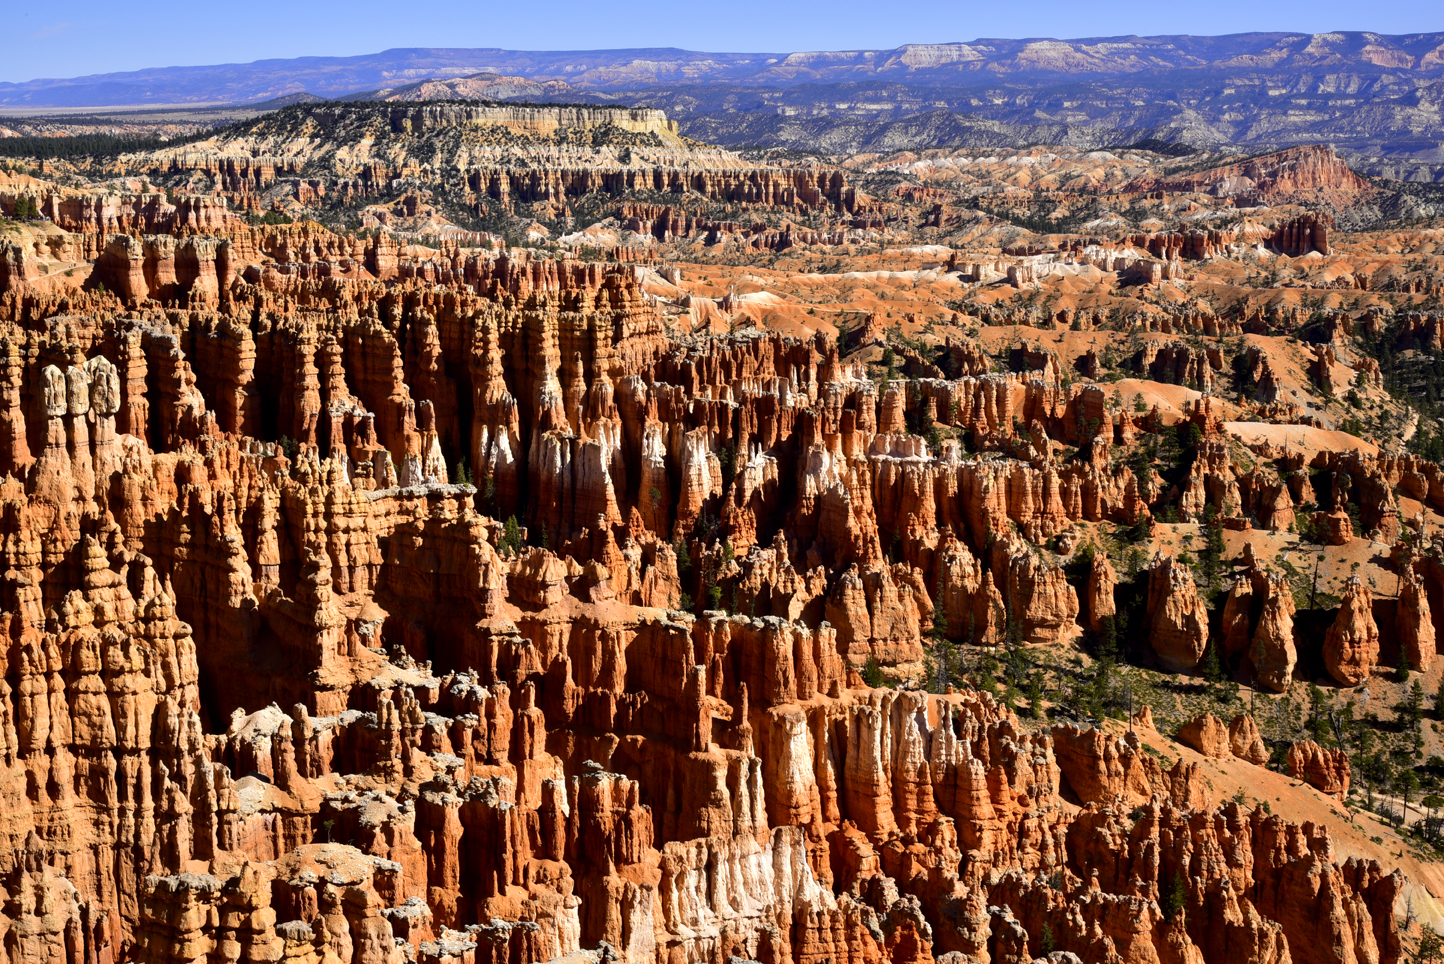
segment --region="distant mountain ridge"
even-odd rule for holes
[[[399,49],[355,57],[314,57],[201,67],[157,68],[126,73],[0,85],[0,106],[32,108],[204,103],[246,104],[258,112],[311,100],[473,100],[643,106],[663,109],[688,138],[729,147],[780,147],[833,154],[962,147],[986,150],[1035,143],[1105,149],[1151,139],[1200,147],[1266,151],[1308,144],[1330,144],[1361,172],[1399,179],[1444,182],[1444,33],[1393,35],[1354,33],[1255,33],[1213,37],[1186,36],[1000,40],[908,45],[888,50],[775,53],[709,53],[668,48],[535,52],[488,49]]]
[[[1038,143],[1105,149],[1150,140],[1194,147],[1262,151],[1309,144],[1330,144],[1360,170],[1387,177],[1431,181],[1444,179],[1444,130],[1437,105],[1444,97],[1444,76],[1395,70],[1289,69],[1214,66],[1132,74],[1080,74],[1061,78],[982,74],[947,85],[881,79],[784,85],[693,83],[603,89],[490,73],[461,78],[430,79],[348,95],[347,100],[422,101],[479,100],[644,105],[665,110],[684,134],[699,141],[734,147],[779,147],[834,154],[963,147],[991,150]]]
[[[1332,33],[1248,33],[1214,37],[1186,36],[1055,39],[981,39],[963,43],[912,44],[888,50],[726,53],[650,48],[589,51],[514,51],[485,48],[400,48],[355,57],[309,57],[193,67],[164,67],[63,79],[44,79],[0,84],[0,106],[61,107],[261,101],[302,92],[333,98],[369,89],[391,88],[427,78],[447,79],[488,72],[542,81],[565,81],[570,87],[598,91],[678,84],[729,84],[759,86],[878,81],[925,85],[968,86],[1003,79],[1052,79],[1148,75],[1197,69],[1398,73],[1427,78],[1444,74],[1444,33],[1387,35],[1365,32]]]

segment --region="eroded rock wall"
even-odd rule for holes
[[[721,340],[672,340],[629,269],[458,253],[445,278],[419,278],[382,239],[358,252],[372,277],[250,271],[244,244],[301,244],[339,258],[342,242],[287,232],[233,237],[213,280],[179,257],[185,246],[127,238],[106,251],[118,288],[78,296],[67,313],[42,300],[13,301],[0,342],[0,607],[7,639],[0,690],[0,872],[7,896],[3,922],[22,960],[543,961],[600,948],[625,961],[929,962],[944,954],[1031,961],[1044,939],[1086,961],[1394,961],[1398,928],[1386,910],[1399,883],[1375,865],[1337,865],[1324,830],[1212,802],[1198,765],[1163,768],[1132,739],[1095,727],[1029,728],[990,695],[868,688],[857,671],[872,659],[892,670],[925,659],[924,629],[971,643],[1057,643],[1081,632],[1079,595],[1042,544],[1082,521],[1146,521],[1142,483],[1108,454],[1133,428],[1043,359],[1031,373],[920,380],[914,393],[883,393],[830,344],[755,333]],[[1159,559],[1150,578],[1150,635],[1161,656],[1192,667],[1208,641],[1195,584],[1174,560]],[[1208,719],[1196,734],[1211,754],[1258,758],[1257,729]],[[921,406],[978,442],[981,458],[905,431]],[[1109,620],[1116,572],[1098,555],[1085,594],[1089,620]],[[1160,896],[1184,879],[1188,908],[1165,918]],[[1074,440],[1081,457],[1058,463],[1048,441]],[[1301,749],[1300,773],[1337,773]]]

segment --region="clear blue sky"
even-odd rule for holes
[[[1220,0],[1148,3],[1091,3],[1068,0],[905,2],[894,0],[679,0],[496,2],[356,0],[340,5],[266,0],[222,4],[157,0],[139,5],[81,0],[66,3],[5,0],[6,40],[0,62],[0,81],[16,81],[163,66],[214,64],[311,55],[342,56],[369,53],[392,47],[493,47],[534,50],[667,46],[714,51],[781,51],[896,47],[904,43],[966,41],[981,37],[1059,37],[1294,31],[1366,30],[1389,34],[1444,30],[1444,4],[1436,0],[1372,0],[1366,3],[1335,0]]]

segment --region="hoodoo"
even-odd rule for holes
[[[1436,944],[1441,738],[1432,722],[1444,597],[1444,276],[1433,174],[1356,173],[1359,147],[1303,144],[1252,116],[1256,85],[1330,131],[1312,92],[1323,70],[1344,78],[1378,145],[1396,91],[1420,126],[1444,36],[1226,37],[921,45],[888,52],[708,59],[664,48],[627,55],[428,51],[327,68],[365,79],[343,98],[258,106],[3,118],[0,178],[0,958],[53,964],[1403,964]],[[1007,86],[1014,121],[947,120],[965,78]],[[1274,130],[1279,142],[1247,147],[1204,131],[1218,96],[1230,97],[1233,131]],[[1073,121],[1058,129],[1029,85],[1066,70]],[[1192,119],[1159,122],[1149,85],[1167,62]],[[1135,120],[1103,137],[1095,115],[1125,74]],[[1239,90],[1195,99],[1185,85],[1211,63]],[[1315,79],[1274,84],[1285,63]],[[263,65],[234,66],[239,91]]]

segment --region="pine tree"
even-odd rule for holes
[[[1432,926],[1426,924],[1422,926],[1415,958],[1416,964],[1438,964],[1444,960],[1444,942]]]
[[[870,655],[861,673],[864,683],[874,689],[883,687],[885,683],[885,678],[879,663],[875,655]]]
[[[1423,720],[1424,712],[1424,692],[1420,680],[1415,679],[1410,688],[1405,702],[1407,715],[1413,726],[1418,727]]]
[[[1194,449],[1203,437],[1203,433],[1200,427],[1195,422],[1190,422],[1185,433],[1185,444],[1188,449]]]
[[[1162,910],[1165,921],[1171,922],[1176,914],[1185,908],[1187,903],[1187,893],[1182,875],[1176,872],[1173,877],[1172,884],[1164,898]]]
[[[985,655],[979,664],[975,674],[976,685],[979,690],[990,694],[996,694],[998,663],[991,655]]]
[[[939,566],[934,595],[935,600],[931,633],[932,637],[939,642],[946,639],[949,627],[943,600],[943,586],[944,582],[942,566]]]
[[[1102,632],[1098,655],[1100,662],[1107,662],[1110,666],[1119,660],[1119,637],[1116,617],[1109,616],[1104,618],[1104,626]]]
[[[499,548],[508,551],[512,554],[518,554],[522,543],[519,524],[516,516],[512,515],[505,522]]]
[[[1208,642],[1202,668],[1202,674],[1211,692],[1215,692],[1224,681],[1226,677],[1219,652],[1218,640],[1214,639]]]
[[[1044,692],[1042,674],[1036,671],[1028,680],[1026,693],[1029,704],[1029,712],[1032,719],[1046,719],[1046,712],[1043,706],[1043,696]]]
[[[932,656],[934,673],[933,684],[933,691],[939,693],[945,693],[953,678],[953,668],[957,660],[956,648],[948,639],[944,638],[937,641],[933,647]]]
[[[1048,923],[1045,921],[1041,927],[1039,939],[1040,956],[1045,958],[1054,952],[1056,948],[1054,936]]]
[[[679,536],[674,543],[674,550],[676,557],[676,566],[679,577],[684,580],[690,572],[692,565],[687,542]]]
[[[1410,801],[1414,794],[1419,788],[1419,778],[1413,769],[1405,768],[1399,771],[1394,779],[1395,788],[1402,799],[1403,805],[1403,811],[1400,816],[1400,825],[1406,824]]]
[[[722,478],[722,489],[725,496],[730,489],[735,470],[734,465],[734,447],[730,445],[721,449],[718,453],[718,460]]]
[[[949,624],[940,599],[938,604],[935,608],[930,634],[935,641],[941,642],[947,639]]]
[[[1219,591],[1221,573],[1225,546],[1222,534],[1222,526],[1215,506],[1209,505],[1204,510],[1204,522],[1205,544],[1199,555],[1200,567],[1205,579],[1207,592],[1212,593]]]
[[[951,678],[952,665],[955,659],[955,648],[948,638],[949,625],[943,603],[943,574],[940,566],[936,587],[932,626],[929,633],[932,640],[931,648],[934,665],[934,690],[940,693],[945,692]]]

